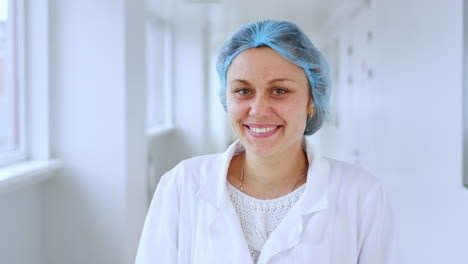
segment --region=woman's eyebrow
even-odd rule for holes
[[[282,82],[287,81],[292,82],[296,82],[296,81],[291,79],[285,78],[275,78],[277,79],[273,79],[268,82],[268,84],[270,84],[278,82]]]
[[[238,82],[246,85],[250,85],[250,84],[247,80],[239,79],[235,79],[229,82],[231,83]]]
[[[291,82],[296,82],[295,80],[286,78],[276,78],[269,81],[268,80],[268,84],[272,84],[272,83],[288,81]],[[246,85],[250,85],[250,82],[246,81],[248,80],[239,79],[235,79],[229,82],[232,83],[238,82]]]

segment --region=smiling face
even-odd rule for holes
[[[306,124],[307,115],[313,112],[313,103],[311,99],[308,79],[303,69],[285,59],[269,47],[252,48],[242,52],[234,59],[228,69],[226,86],[227,110],[232,128],[248,152],[264,157],[282,154],[299,149]]]

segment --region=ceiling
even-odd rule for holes
[[[333,10],[345,0],[291,0],[287,1],[283,0],[218,0],[221,3],[224,22],[231,28],[236,28],[240,25],[255,21],[266,19],[272,19],[289,20],[299,25],[304,30],[309,33],[316,33],[320,32],[320,28],[325,24],[327,19],[331,14]]]

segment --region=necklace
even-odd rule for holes
[[[240,179],[239,184],[239,188],[243,193],[244,191],[243,183],[244,179],[244,173],[245,157],[245,153],[242,162]],[[306,174],[308,168],[308,164],[307,163],[303,171],[302,172],[301,176],[300,176],[295,184],[292,189],[291,192],[293,191],[297,188],[299,184],[303,179]]]

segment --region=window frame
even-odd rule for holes
[[[22,4],[23,16],[22,20],[24,31],[23,56],[20,61],[23,63],[24,70],[24,74],[21,79],[24,90],[24,110],[25,118],[24,135],[27,140],[26,159],[0,167],[0,194],[12,191],[45,181],[54,175],[54,172],[62,168],[64,164],[61,160],[51,158],[50,143],[50,126],[51,122],[50,109],[50,87],[49,83],[50,75],[49,51],[51,48],[49,38],[49,0],[20,0]]]
[[[157,133],[157,131],[171,129],[173,128],[173,88],[172,90],[173,82],[173,34],[172,25],[162,17],[148,9],[146,22],[147,26],[158,27],[162,30],[163,39],[161,43],[160,43],[163,47],[161,62],[162,62],[162,76],[164,76],[163,82],[161,88],[155,87],[150,87],[151,82],[147,81],[147,92],[150,89],[155,89],[152,94],[158,94],[159,89],[163,89],[162,92],[164,96],[162,100],[164,103],[161,110],[164,114],[162,123],[155,123],[150,125],[147,119],[147,129],[149,134]],[[153,108],[147,102],[147,116],[152,116],[149,112]],[[147,78],[151,78],[149,72],[151,69],[147,65]]]
[[[13,71],[12,84],[15,90],[15,129],[18,133],[15,135],[16,147],[13,151],[0,152],[0,167],[2,167],[23,161],[25,161],[28,157],[27,153],[28,151],[27,147],[26,126],[27,120],[26,109],[25,75],[25,22],[25,6],[23,0],[6,0],[8,3],[8,15],[9,19],[7,31],[12,32],[12,37],[7,40],[11,46],[13,51],[13,55],[9,57],[10,62],[7,62],[7,66],[12,65]]]
[[[462,172],[462,185],[468,189],[468,75],[466,72],[468,68],[468,0],[464,0],[463,11],[463,73],[463,110],[463,136],[462,157],[463,161]]]

